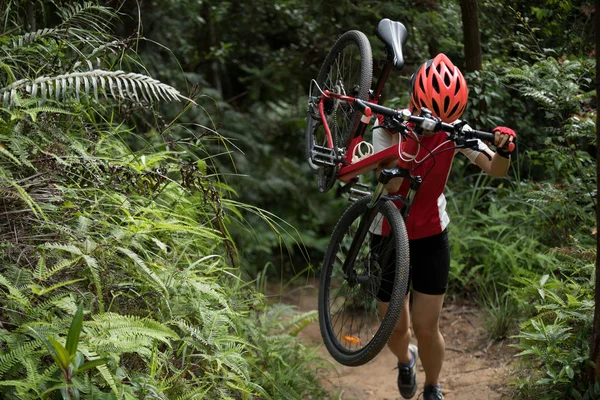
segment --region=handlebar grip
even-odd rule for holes
[[[472,137],[477,138],[481,140],[491,142],[493,145],[495,142],[495,134],[493,133],[482,131],[474,130],[470,130],[469,133]]]
[[[368,105],[365,101],[358,99],[354,99],[354,103],[363,113],[366,108],[370,108],[374,113],[384,115],[384,116],[395,117],[398,115],[398,111],[373,103],[368,102]]]

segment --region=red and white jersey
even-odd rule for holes
[[[446,200],[443,194],[451,168],[454,155],[458,152],[465,154],[473,164],[480,153],[471,149],[451,149],[456,145],[451,141],[447,140],[448,134],[442,131],[430,136],[421,136],[421,145],[418,153],[411,163],[412,174],[420,176],[424,179],[413,201],[409,215],[405,222],[409,239],[417,239],[431,236],[441,233],[448,225],[450,220],[446,211]],[[392,145],[392,135],[384,129],[373,129],[373,144],[375,153]],[[389,232],[389,225],[385,222],[372,227],[373,233],[385,235]],[[409,179],[404,179],[398,193],[403,196],[407,194],[410,184]],[[489,149],[482,141],[478,147],[483,150]],[[396,204],[399,208],[402,204],[397,200]],[[429,153],[436,153],[433,157]]]

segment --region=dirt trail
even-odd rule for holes
[[[441,377],[441,383],[446,400],[497,399],[510,399],[511,390],[509,384],[513,379],[510,375],[514,367],[510,364],[514,361],[515,350],[506,346],[486,343],[484,336],[484,327],[480,310],[474,306],[455,304],[445,304],[440,327],[446,342],[446,355]],[[396,384],[397,373],[395,356],[386,348],[372,361],[360,367],[345,367],[333,360],[323,345],[317,321],[310,324],[298,335],[305,343],[317,346],[321,345],[320,354],[335,366],[323,378],[323,384],[337,399],[378,400],[401,399]],[[283,297],[283,302],[295,305],[302,311],[317,310],[317,286],[308,285],[302,288],[294,290]],[[422,384],[424,380],[424,374],[419,362],[417,369],[420,384],[415,399],[422,399]]]

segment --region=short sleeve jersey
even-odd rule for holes
[[[405,221],[409,240],[432,236],[443,232],[449,224],[450,220],[446,211],[446,200],[443,194],[451,168],[454,155],[459,152],[463,153],[473,164],[480,152],[470,149],[458,149],[452,150],[455,144],[447,139],[448,133],[441,131],[429,136],[422,136],[421,145],[418,153],[411,163],[412,174],[421,176],[423,180],[418,192],[415,197],[408,217]],[[392,145],[392,135],[384,129],[373,129],[373,144],[375,153]],[[397,194],[406,195],[409,188],[410,182],[405,178]],[[387,235],[390,227],[384,223],[375,228],[377,234]],[[488,148],[483,142],[479,142],[479,148],[487,152]],[[398,201],[396,205],[400,207],[402,203]],[[431,153],[436,153],[434,157],[430,156]]]

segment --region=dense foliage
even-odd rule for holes
[[[303,129],[307,87],[336,38],[347,29],[358,29],[369,35],[376,59],[382,58],[382,48],[373,30],[383,16],[403,22],[409,30],[405,70],[391,76],[386,89],[386,104],[401,107],[407,103],[408,77],[422,61],[442,51],[461,67],[464,63],[460,9],[458,0],[318,1],[115,0],[106,2],[120,10],[120,22],[105,7],[80,15],[69,1],[53,1],[54,6],[11,0],[2,11],[0,85],[3,102],[0,133],[0,222],[2,317],[1,383],[14,396],[31,396],[52,389],[57,369],[42,338],[55,337],[62,346],[80,301],[85,309],[79,352],[86,360],[103,359],[107,362],[72,378],[77,385],[93,384],[138,396],[178,396],[204,387],[219,393],[264,393],[278,399],[282,390],[318,392],[318,385],[304,364],[315,359],[285,334],[294,328],[276,324],[277,312],[265,312],[263,301],[249,290],[245,279],[268,273],[286,280],[305,270],[314,275],[333,226],[348,202],[334,190],[321,195],[303,159]],[[457,157],[447,190],[452,250],[451,295],[476,298],[487,311],[489,339],[509,339],[520,349],[522,372],[515,387],[523,398],[592,398],[600,395],[600,385],[586,380],[592,312],[596,231],[595,127],[597,111],[592,23],[594,8],[590,0],[479,1],[484,68],[467,76],[471,95],[466,119],[479,128],[507,125],[519,132],[518,150],[507,178],[491,179]],[[192,107],[171,85],[194,97],[199,107]],[[215,341],[218,328],[228,337],[227,343]],[[164,97],[181,101],[149,107]],[[110,337],[124,346],[105,347]],[[119,38],[108,35],[111,20]],[[256,366],[272,365],[267,375]],[[29,386],[18,384],[25,375]]]
[[[308,365],[320,365],[315,353],[295,340],[296,333],[315,318],[314,312],[299,315],[288,307],[271,306],[238,271],[239,260],[227,226],[245,205],[229,198],[230,188],[209,172],[211,160],[205,147],[220,136],[201,137],[204,130],[184,123],[185,111],[196,106],[174,88],[147,76],[129,41],[116,40],[110,33],[117,16],[111,9],[89,2],[43,9],[49,13],[59,13],[58,23],[32,32],[18,31],[23,21],[7,19],[0,45],[0,95],[4,101],[0,111],[0,346],[0,397],[4,399],[77,398],[181,399],[202,398],[273,398],[319,396],[320,384]],[[173,101],[180,112],[172,119],[163,119],[156,103]],[[20,2],[11,2],[17,11]]]

